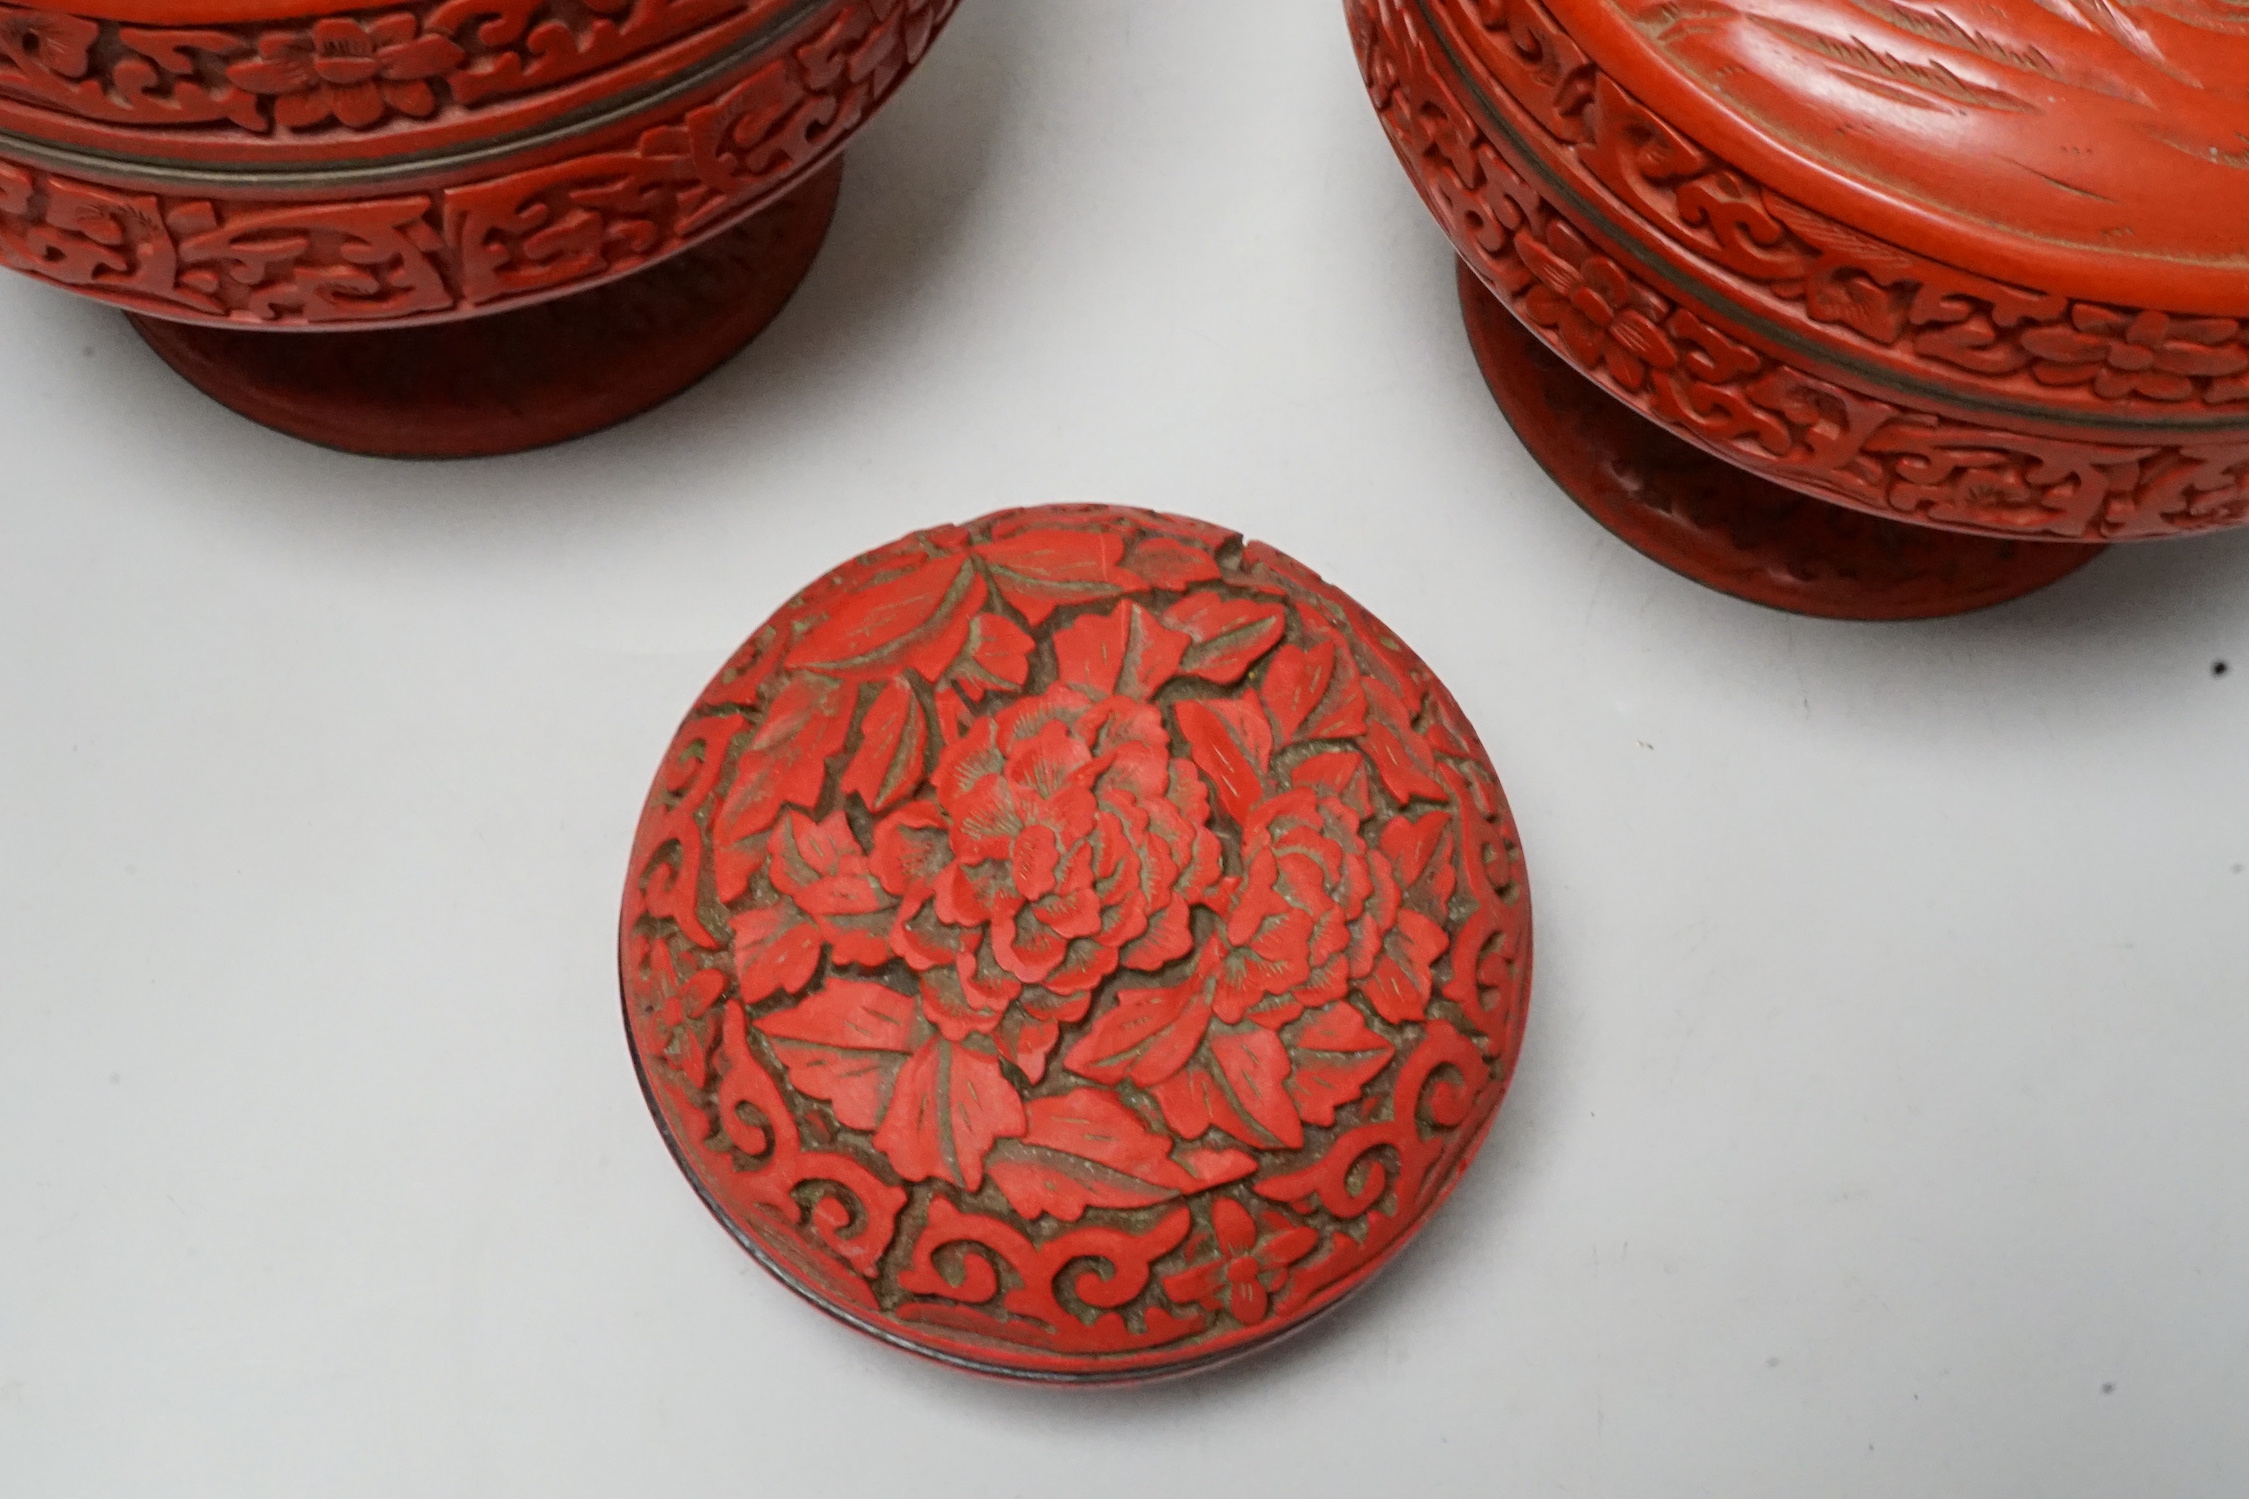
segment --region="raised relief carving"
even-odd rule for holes
[[[1628,229],[1687,250],[1710,283],[1737,287],[1803,346],[1855,345],[1880,355],[1901,376],[1898,399],[1883,399],[1777,355],[1700,296],[1686,297],[1602,249],[1486,131],[1453,66],[1462,51],[1438,49],[1427,0],[1350,0],[1352,29],[1375,106],[1423,194],[1481,278],[1569,360],[1637,409],[1756,472],[1874,513],[1996,535],[2105,540],[2212,529],[2249,521],[2249,354],[2238,321],[2096,305],[1983,279],[1885,244],[1769,191],[1653,115],[1592,65],[1536,0],[1474,0],[1456,19],[1476,32],[1473,56],[1543,162],[1577,190],[1622,210]],[[2057,426],[2098,426],[2099,412],[2240,411],[2243,431],[2132,442],[2071,439],[1919,409],[1908,393],[1918,379],[1927,390],[2051,412]],[[1670,24],[1691,25],[1692,8],[1673,8]]]
[[[542,0],[443,0],[435,4],[326,17],[289,24],[164,29],[136,27],[57,12],[0,5],[0,95],[105,123],[157,129],[226,125],[262,135],[369,131],[395,121],[427,121],[444,111],[467,111],[567,84],[704,30],[744,32],[788,11],[790,0],[595,0],[580,6]],[[909,17],[927,35],[930,6],[905,5]],[[869,5],[870,20],[886,21],[902,0]]]
[[[1497,1104],[1518,1046],[1529,977],[1529,916],[1520,851],[1490,765],[1445,690],[1374,619],[1287,557],[1199,523],[1134,511],[1056,506],[921,534],[848,564],[783,609],[722,672],[679,734],[642,822],[622,924],[627,1008],[651,1093],[685,1164],[736,1230],[830,1305],[926,1350],[1005,1370],[1115,1377],[1222,1354],[1325,1304],[1365,1277],[1446,1191]]]
[[[337,201],[265,202],[123,193],[0,161],[0,264],[145,312],[267,326],[373,324],[491,307],[562,292],[637,268],[729,225],[772,199],[879,104],[921,54],[953,0],[870,0],[842,7],[831,21],[718,96],[645,133],[629,147],[431,192]],[[370,107],[359,89],[406,90],[418,81],[375,68],[307,87],[298,110],[358,113]]]

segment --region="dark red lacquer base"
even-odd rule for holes
[[[834,215],[842,168],[840,157],[772,208],[706,242],[638,273],[579,294],[486,317],[383,331],[311,333],[241,330],[128,315],[136,330],[167,363],[205,393],[244,416],[285,433],[333,448],[384,457],[465,458],[520,452],[592,433],[639,414],[677,395],[734,355],[775,318],[811,269]]]
[[[1958,615],[2021,597],[2080,569],[2106,548],[2097,544],[2001,540],[1888,521],[1793,492],[1717,459],[1633,411],[1553,354],[1463,264],[1458,283],[1467,333],[1495,398],[1531,452],[1572,499],[1633,549],[1701,584],[1757,604],[1806,615],[1850,620],[1908,620]]]

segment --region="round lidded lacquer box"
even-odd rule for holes
[[[1277,551],[1200,522],[1138,510],[1047,506],[921,532],[849,562],[780,609],[705,690],[668,752],[640,824],[622,916],[621,958],[628,1030],[645,1093],[676,1158],[713,1212],[776,1276],[837,1317],[892,1344],[979,1372],[1066,1383],[1111,1383],[1192,1371],[1269,1342],[1333,1305],[1385,1264],[1448,1195],[1491,1124],[1520,1046],[1530,978],[1530,912],[1521,848],[1490,762],[1451,697],[1410,650],[1336,589]]]
[[[2249,29],[2233,7],[2201,1],[2113,5],[2101,0],[1993,0],[1967,8],[1873,0],[1691,0],[1347,0],[1367,86],[1400,157],[1461,255],[1463,308],[1486,375],[1526,442],[1572,496],[1638,549],[1714,587],[1779,607],[1854,619],[1942,615],[2011,598],[2074,570],[2107,542],[2190,534],[2249,521],[2249,154]]]
[[[256,420],[330,446],[408,457],[507,452],[580,434],[639,412],[692,383],[764,328],[810,267],[834,209],[843,144],[921,58],[955,0],[437,0],[368,9],[314,0],[75,0],[64,10],[0,5],[0,264],[125,308],[154,349],[204,391]]]

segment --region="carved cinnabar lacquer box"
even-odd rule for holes
[[[922,532],[848,562],[779,610],[709,685],[668,752],[639,828],[622,916],[622,975],[630,1040],[653,1111],[678,1160],[712,1210],[775,1275],[842,1320],[896,1345],[980,1372],[1081,1384],[1139,1379],[1203,1368],[1302,1325],[1368,1279],[1442,1203],[1489,1128],[1519,1048],[1530,981],[1530,910],[1521,851],[1497,778],[1458,706],[1419,659],[1359,606],[1289,557],[1201,522],[1134,510],[1054,506]]]
[[[1489,380],[1527,444],[1580,503],[1642,551],[1719,589],[1801,612],[1867,618],[1946,614],[2022,594],[2083,564],[2103,542],[2192,534],[2249,520],[2249,6],[2202,0],[1346,0],[1367,86],[1398,153],[1460,254],[1466,319]]]
[[[459,456],[510,451],[576,435],[631,415],[685,388],[765,327],[810,267],[834,210],[842,145],[921,57],[955,0],[433,0],[365,10],[314,0],[76,0],[60,10],[0,3],[0,262],[44,280],[122,306],[162,357],[206,392],[256,420],[332,446],[388,455]]]

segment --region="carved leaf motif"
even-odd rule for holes
[[[1306,1123],[1322,1126],[1333,1125],[1336,1109],[1358,1098],[1368,1082],[1381,1072],[1394,1054],[1394,1048],[1367,1025],[1356,1009],[1345,1003],[1333,1003],[1315,1012],[1284,1033],[1294,1063],[1285,1087],[1299,1114]]]
[[[1189,636],[1193,643],[1182,656],[1181,670],[1224,686],[1238,682],[1254,663],[1283,638],[1286,617],[1280,606],[1198,591],[1170,607],[1163,616],[1165,623]]]
[[[1217,561],[1204,549],[1168,537],[1146,536],[1133,546],[1126,560],[1130,568],[1157,589],[1183,590],[1201,582],[1214,581],[1221,576]]]
[[[1128,1079],[1145,1088],[1183,1068],[1200,1043],[1212,1017],[1203,981],[1193,978],[1186,983],[1161,989],[1126,989],[1119,994],[1117,1004],[1099,1016],[1065,1056],[1064,1066],[1077,1075],[1112,1084]]]
[[[775,883],[812,914],[859,914],[881,903],[875,884],[865,867],[865,858],[845,817],[839,812],[817,823],[801,812],[791,811],[784,818],[773,842]]]
[[[1113,533],[1046,529],[1028,531],[980,545],[977,550],[991,571],[999,593],[1033,625],[1041,624],[1057,607],[1107,598],[1146,587],[1144,580],[1123,566],[1123,539]]]
[[[914,1181],[942,1178],[973,1192],[982,1187],[985,1158],[998,1139],[1023,1135],[1027,1125],[1023,1100],[1003,1074],[996,1056],[935,1036],[921,1046],[898,1072],[893,1096],[873,1141],[903,1178]]]
[[[1452,819],[1443,812],[1430,812],[1418,817],[1398,817],[1381,829],[1380,844],[1401,884],[1411,886],[1430,873],[1442,879],[1442,889],[1434,893],[1439,911],[1451,890],[1449,871],[1442,866],[1433,872],[1431,863],[1446,848]]]
[[[718,899],[729,904],[743,896],[764,855],[762,849],[745,850],[740,845],[772,828],[785,806],[816,807],[825,781],[827,759],[843,746],[854,701],[851,690],[827,677],[801,675],[789,680],[775,697],[735,769],[733,783],[712,827]]]
[[[1097,700],[1114,694],[1145,701],[1172,678],[1191,639],[1163,625],[1151,611],[1129,600],[1106,616],[1084,616],[1053,636],[1061,681]]]
[[[1089,1207],[1139,1208],[1255,1174],[1255,1158],[1233,1150],[1190,1152],[1174,1160],[1171,1139],[1151,1130],[1107,1090],[1088,1088],[1032,1100],[1027,1109],[1028,1129],[1021,1139],[1001,1143],[989,1158],[988,1171],[1013,1208],[1027,1220],[1046,1212],[1065,1221],[1077,1221]]]
[[[935,559],[902,577],[856,592],[833,615],[800,638],[786,657],[787,666],[850,677],[887,674],[908,667],[934,680],[962,649],[972,616],[987,596],[983,579],[959,556]]]
[[[1293,645],[1283,645],[1266,664],[1260,690],[1283,745],[1293,741],[1303,724],[1326,696],[1334,672],[1336,649],[1334,642],[1325,640],[1310,650]]]
[[[1259,1026],[1244,1030],[1212,1034],[1207,1049],[1211,1065],[1200,1070],[1222,1085],[1224,1104],[1231,1106],[1216,1115],[1221,1126],[1240,1138],[1256,1140],[1256,1133],[1243,1131],[1242,1124],[1252,1124],[1272,1141],[1293,1149],[1303,1145],[1302,1127],[1285,1087],[1292,1059],[1279,1036]]]
[[[797,993],[810,981],[818,965],[821,941],[816,925],[799,914],[793,906],[783,905],[742,913],[733,922],[734,956],[738,983],[745,1003],[757,1004],[780,992]]]
[[[1290,782],[1293,787],[1326,790],[1363,819],[1372,815],[1373,807],[1367,774],[1367,761],[1363,755],[1350,751],[1336,751],[1309,757],[1290,767]]]
[[[982,1186],[985,1158],[997,1139],[1022,1135],[1027,1124],[1022,1100],[990,1053],[934,1035],[916,1045],[917,1000],[877,983],[835,979],[798,1007],[758,1021],[799,1092],[827,1101],[843,1126],[874,1132],[874,1143],[905,1180],[945,1179],[974,1192]]]
[[[1018,1001],[1010,1006],[993,1036],[1002,1056],[1019,1068],[1034,1086],[1043,1078],[1048,1057],[1059,1040],[1061,1023],[1083,1019],[1092,1002],[1089,994],[1058,995],[1033,987],[1025,990]]]
[[[1378,774],[1393,796],[1403,803],[1419,798],[1443,799],[1447,792],[1424,740],[1412,726],[1410,709],[1390,687],[1372,676],[1363,679],[1369,711],[1369,722],[1362,740]]]
[[[1187,1067],[1148,1089],[1163,1111],[1166,1123],[1184,1139],[1198,1139],[1214,1126],[1243,1143],[1262,1148],[1300,1148],[1304,1141],[1301,1122],[1285,1085],[1291,1068],[1288,1050],[1278,1035],[1259,1026],[1245,1030],[1213,1032],[1205,1049]]]
[[[1265,795],[1263,780],[1273,747],[1271,727],[1255,698],[1236,700],[1190,700],[1176,708],[1180,729],[1189,741],[1192,760],[1212,778],[1220,804],[1239,826],[1247,826]]]
[[[988,690],[1020,690],[1027,680],[1034,641],[1004,615],[976,614],[969,631],[966,655],[952,675],[971,700],[980,701]]]
[[[815,920],[839,962],[880,966],[890,960],[889,932],[891,900],[874,875],[841,809],[818,824],[792,809],[772,836],[768,868],[775,887]]]
[[[1358,662],[1349,645],[1336,637],[1326,625],[1312,617],[1312,611],[1304,611],[1306,637],[1318,643],[1308,649],[1332,646],[1333,674],[1326,694],[1304,725],[1303,737],[1336,739],[1355,737],[1365,732],[1367,705]]]
[[[883,688],[864,720],[861,743],[839,786],[843,794],[858,794],[871,812],[883,812],[919,788],[925,776],[929,731],[925,711],[913,689],[903,681],[894,681]]]
[[[841,1124],[853,1129],[872,1130],[878,1126],[894,1079],[911,1050],[917,1001],[885,986],[864,981],[834,980],[796,1008],[757,1021],[799,1092],[827,1101]]]
[[[1383,1018],[1397,1025],[1425,1019],[1432,985],[1431,966],[1448,948],[1450,940],[1441,926],[1412,909],[1401,909],[1390,932],[1383,939],[1382,954],[1363,986],[1368,999]]]

